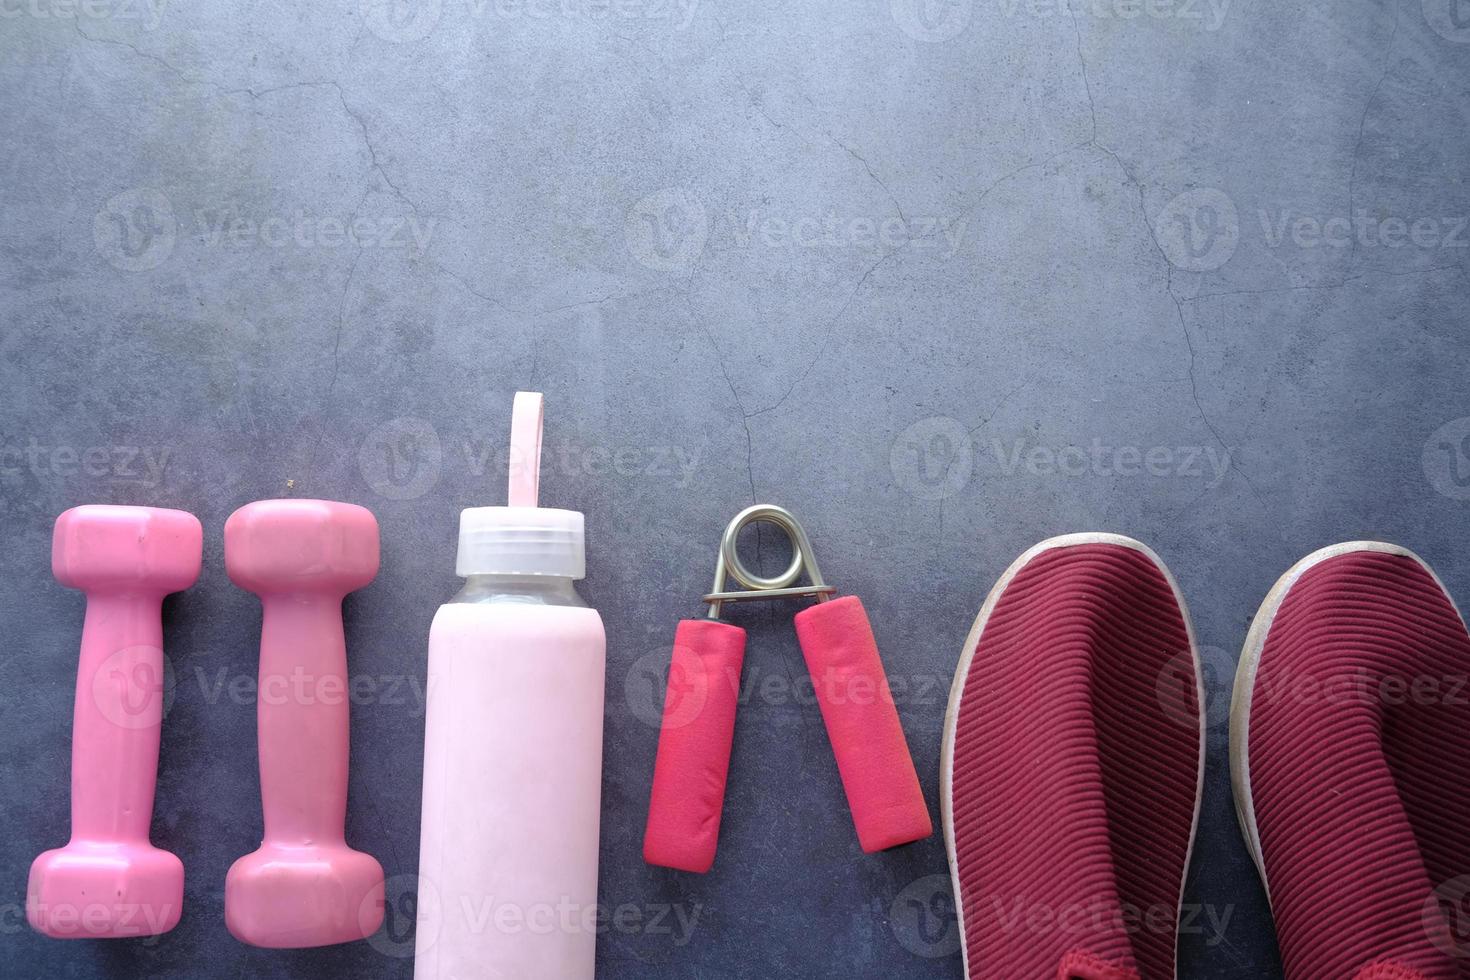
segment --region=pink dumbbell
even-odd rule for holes
[[[181,915],[184,871],[178,856],[153,846],[149,841],[164,701],[161,607],[164,596],[193,585],[201,569],[202,527],[194,516],[183,511],[128,506],[88,505],[67,510],[56,521],[53,538],[53,574],[63,585],[82,590],[87,598],[74,707],[71,784],[71,837],[67,846],[42,853],[31,866],[27,895],[27,918],[34,929],[57,938],[120,938],[161,934],[175,927]]]
[[[233,583],[260,596],[263,608],[257,713],[264,836],[260,849],[237,860],[227,873],[224,914],[229,931],[244,943],[271,948],[317,947],[364,938],[377,930],[383,914],[384,873],[375,858],[346,846],[344,832],[348,785],[349,711],[341,604],[346,594],[371,582],[379,566],[379,534],[374,516],[363,507],[326,500],[280,500],[256,501],[237,510],[225,525],[225,563]]]

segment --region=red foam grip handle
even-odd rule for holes
[[[644,860],[651,864],[700,873],[707,872],[714,862],[729,765],[746,637],[745,630],[726,623],[707,620],[682,620],[677,627],[662,720],[644,843]]]
[[[858,597],[845,596],[804,609],[795,616],[795,626],[832,746],[863,852],[871,853],[929,837],[933,828],[865,609]]]

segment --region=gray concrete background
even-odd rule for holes
[[[542,389],[548,404],[546,502],[588,512],[590,597],[610,634],[601,901],[620,915],[599,942],[600,977],[959,977],[940,839],[870,858],[859,853],[817,709],[790,684],[803,673],[786,608],[743,609],[753,694],[741,714],[718,867],[704,878],[647,868],[639,857],[663,662],[676,619],[698,612],[723,522],[752,499],[785,503],[806,522],[828,577],[866,601],[891,675],[909,686],[899,706],[935,817],[944,695],[967,627],[993,580],[1025,546],[1064,530],[1109,529],[1143,538],[1166,559],[1186,593],[1211,672],[1209,779],[1188,901],[1229,920],[1221,934],[1203,914],[1183,942],[1181,977],[1278,977],[1270,920],[1233,821],[1226,768],[1226,688],[1250,616],[1276,576],[1310,549],[1352,537],[1390,538],[1422,553],[1461,600],[1470,595],[1470,402],[1465,393],[1470,133],[1470,18],[1462,0],[1292,0],[895,0],[849,7],[701,0],[430,0],[236,5],[135,0],[5,0],[0,6],[1,507],[4,517],[0,884],[3,973],[16,977],[409,976],[426,633],[435,606],[450,594],[457,509],[503,500],[503,448],[513,390]],[[263,952],[237,944],[222,926],[223,875],[260,838],[252,698],[259,605],[224,577],[220,529],[234,507],[280,494],[337,498],[371,506],[383,526],[383,572],[347,604],[351,672],[366,685],[355,707],[349,840],[379,857],[390,875],[390,927],[371,942],[303,952]],[[175,691],[164,732],[153,840],[183,856],[189,877],[184,923],[154,941],[55,942],[29,932],[21,913],[29,861],[66,838],[70,712],[82,601],[49,576],[51,522],[67,506],[100,500],[188,508],[207,528],[203,579],[165,607]],[[781,557],[775,537],[754,542],[770,566]]]

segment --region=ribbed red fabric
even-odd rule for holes
[[[1139,980],[1138,975],[1132,971],[1107,962],[1092,954],[1084,951],[1074,951],[1065,955],[1058,969],[1055,980]]]
[[[1410,556],[1377,552],[1354,552],[1324,560],[1304,572],[1282,599],[1267,634],[1252,691],[1248,735],[1249,778],[1266,877],[1286,974],[1294,980],[1333,980],[1363,976],[1463,980],[1470,975],[1470,933],[1451,933],[1440,913],[1444,885],[1457,919],[1470,912],[1453,882],[1470,871],[1470,638],[1452,604],[1428,570]]]
[[[1030,980],[1056,977],[1069,955],[1086,954],[1124,976],[1174,980],[1178,904],[1194,824],[1201,744],[1195,668],[1184,616],[1165,574],[1144,552],[1117,544],[1082,544],[1042,550],[1017,572],[985,623],[965,681],[954,737],[951,801],[963,929],[971,980]]]
[[[1422,973],[1391,963],[1380,963],[1370,965],[1356,975],[1355,980],[1427,980]]]

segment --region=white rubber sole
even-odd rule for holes
[[[1185,601],[1171,572],[1155,552],[1141,542],[1125,536],[1103,532],[1081,532],[1049,538],[1028,549],[1009,566],[988,594],[967,636],[952,683],[943,729],[940,774],[941,821],[950,873],[965,976],[970,976],[970,965],[965,937],[963,903],[958,872],[953,820],[952,788],[955,732],[966,678],[985,625],[1000,597],[1023,568],[1044,551],[1090,544],[1111,544],[1140,551],[1161,571],[1173,592],[1184,622],[1194,663],[1198,703],[1201,709],[1195,804],[1180,890],[1180,896],[1176,919],[1182,914],[1183,889],[1188,875],[1198,828],[1203,791],[1207,725],[1202,663],[1193,625]],[[1177,975],[1177,938],[1176,934],[1176,979]]]
[[[1364,540],[1340,543],[1317,550],[1299,561],[1277,580],[1259,607],[1247,635],[1235,676],[1230,713],[1230,767],[1234,801],[1238,821],[1270,904],[1270,887],[1263,858],[1250,781],[1249,744],[1250,710],[1262,652],[1275,617],[1290,590],[1309,569],[1329,559],[1355,553],[1368,552],[1397,555],[1410,558],[1426,570],[1454,608],[1453,599],[1431,567],[1412,551],[1391,543]]]

